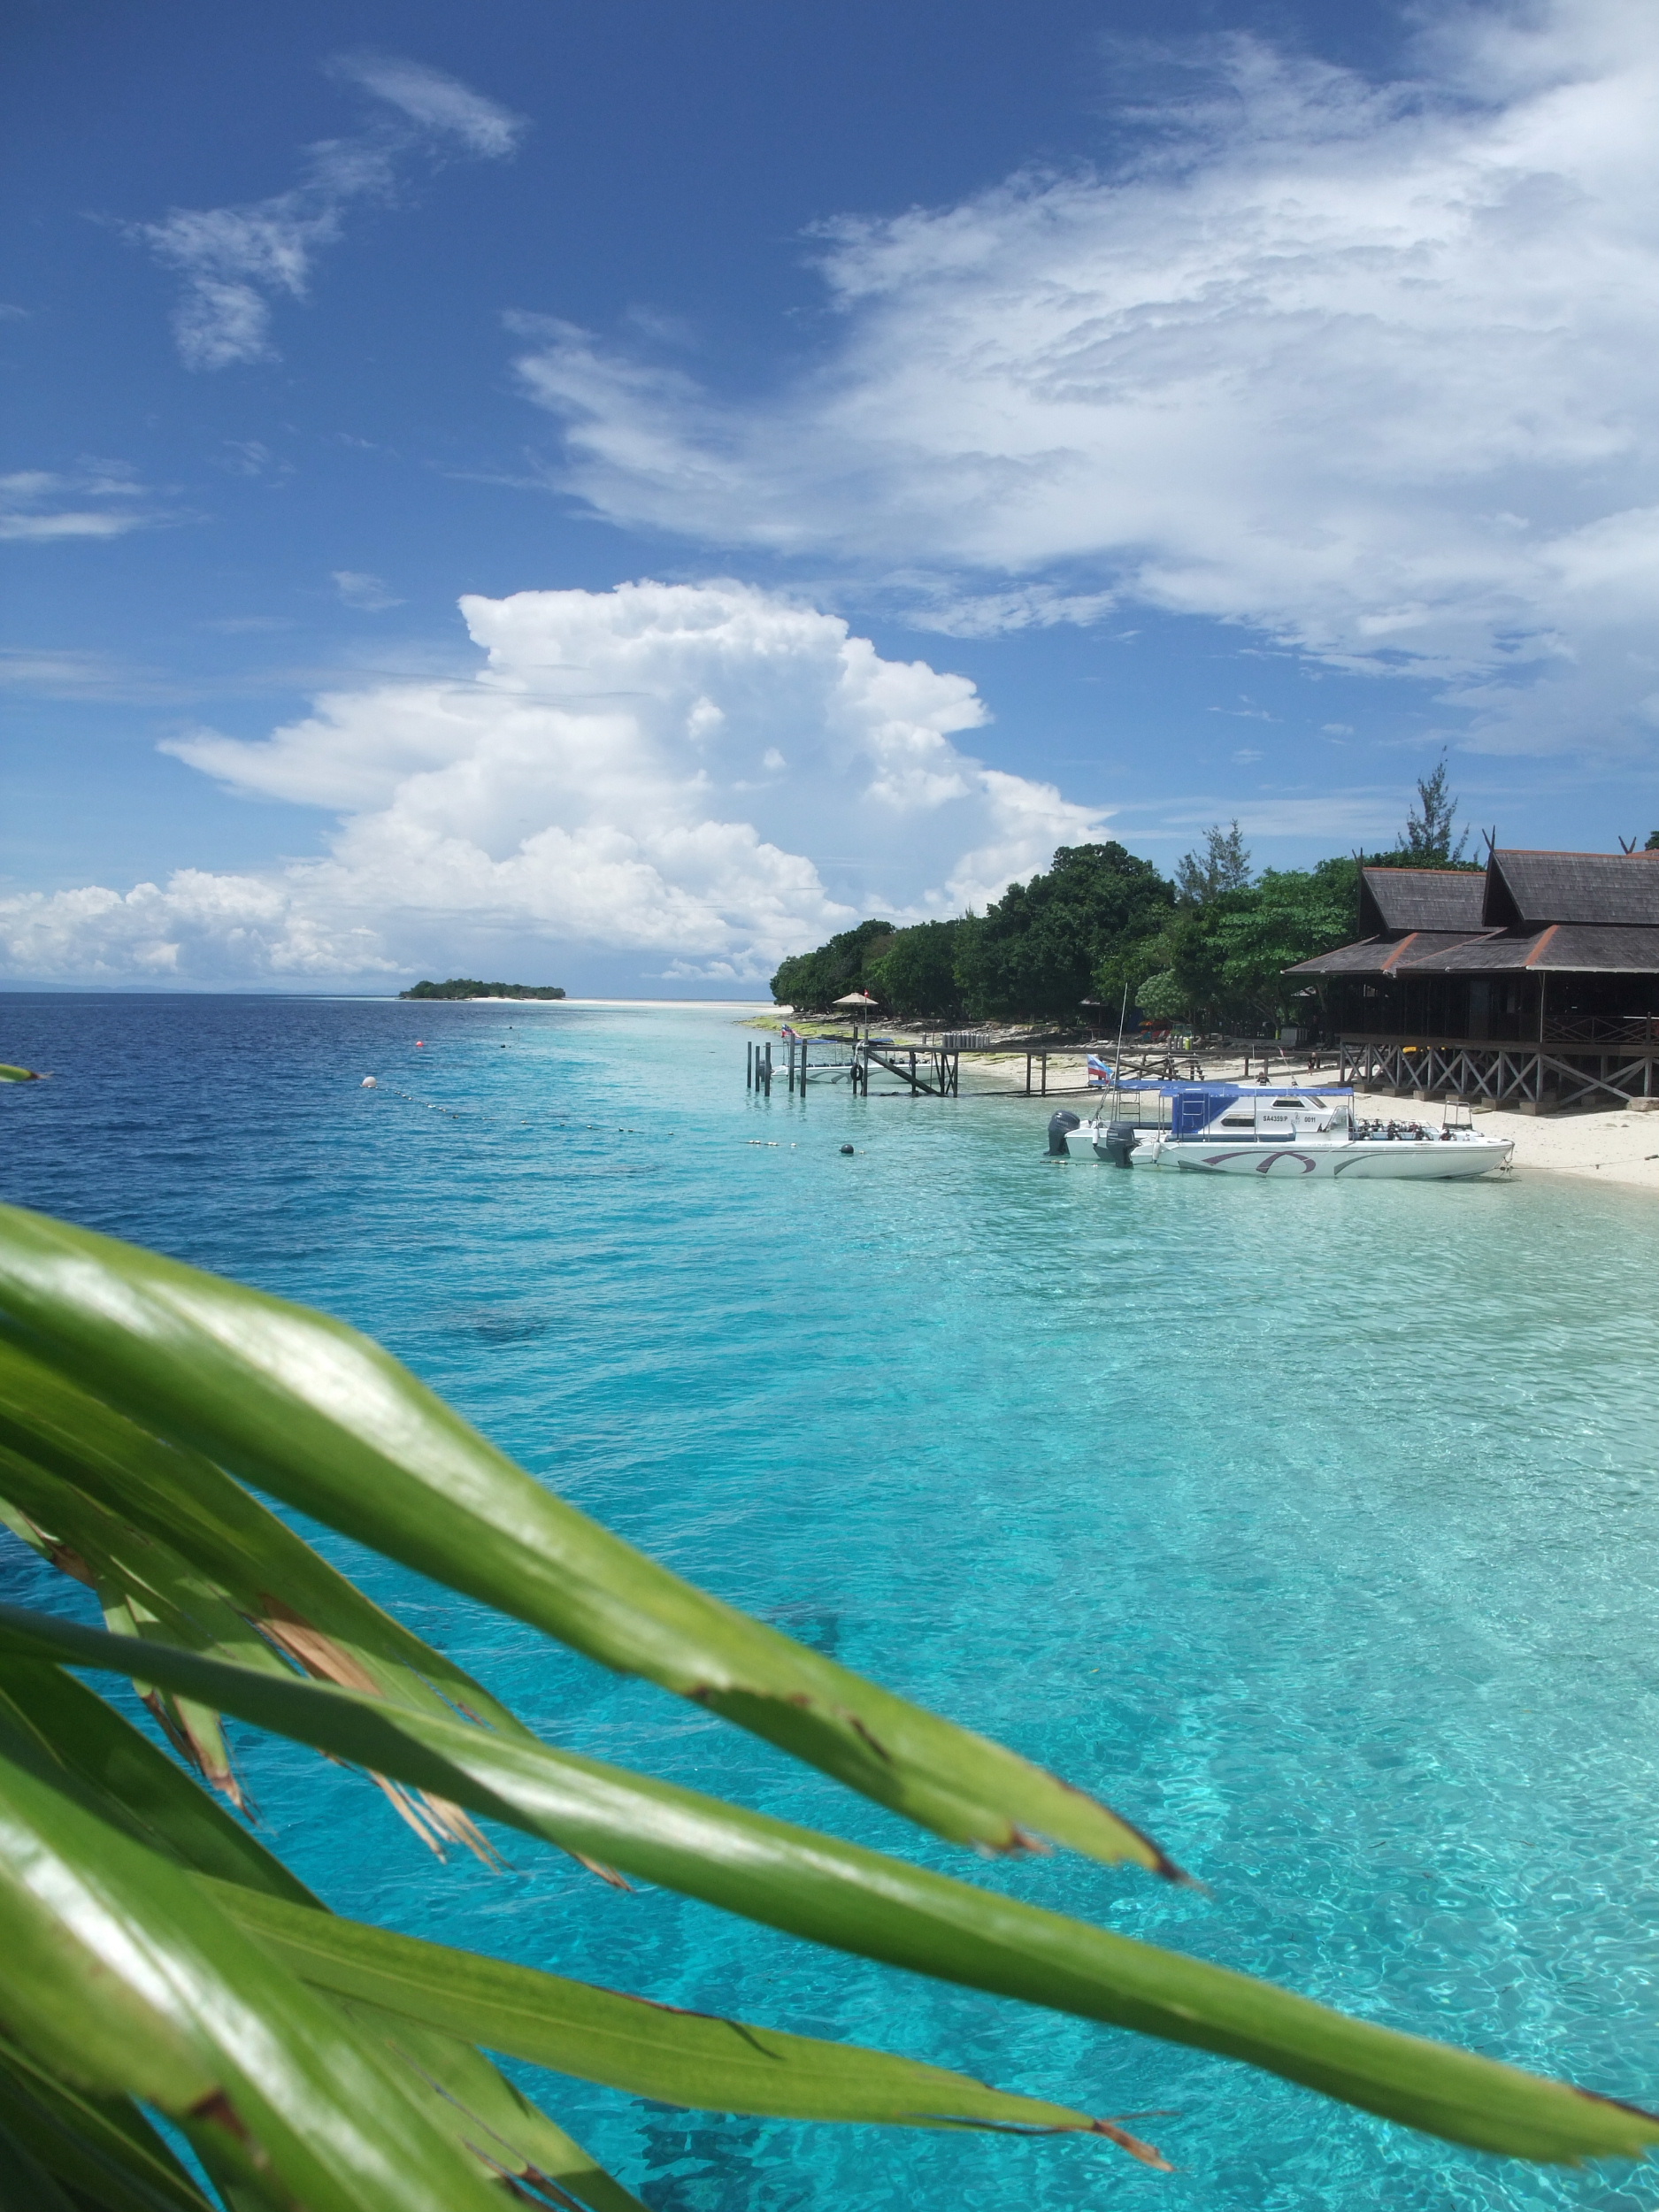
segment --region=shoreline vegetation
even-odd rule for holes
[[[1327,857],[1307,870],[1254,869],[1238,822],[1212,826],[1168,878],[1116,841],[1056,849],[1048,869],[1010,887],[983,911],[905,926],[872,917],[811,951],[785,959],[771,981],[774,1000],[810,1013],[826,1012],[846,995],[862,990],[879,1001],[885,1017],[959,1025],[1015,1022],[1077,1033],[1093,1013],[1096,1034],[1117,1028],[1120,1009],[1132,1030],[1147,1022],[1206,1033],[1261,1036],[1293,1019],[1307,995],[1284,971],[1349,941],[1356,935],[1361,867],[1479,868],[1465,853],[1469,832],[1455,833],[1458,803],[1448,789],[1445,758],[1417,786],[1418,800],[1390,851]]]
[[[442,984],[424,979],[397,995],[401,1000],[442,1001],[461,1001],[488,999],[557,1001],[568,995],[564,987],[524,985],[453,977]]]

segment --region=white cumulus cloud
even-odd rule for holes
[[[565,483],[612,519],[788,554],[834,554],[915,593],[922,618],[966,629],[1094,617],[1110,599],[1240,622],[1340,666],[1433,677],[1464,704],[1493,747],[1550,749],[1630,728],[1651,682],[1659,591],[1659,14],[1644,0],[1538,0],[1443,11],[1420,44],[1412,81],[1386,86],[1241,38],[1210,47],[1190,96],[1145,117],[1140,153],[1114,170],[1025,173],[956,205],[832,227],[821,256],[835,319],[820,359],[770,399],[728,408],[678,371],[645,365],[568,326],[523,326],[522,387],[565,425]]]
[[[8,972],[34,979],[175,978],[188,981],[311,979],[439,969],[461,957],[629,955],[641,974],[758,981],[782,956],[872,911],[905,918],[956,912],[1048,863],[1055,846],[1097,834],[1101,818],[1047,785],[987,767],[956,741],[987,719],[972,682],[921,662],[887,661],[837,617],[738,582],[467,597],[461,609],[488,661],[472,682],[403,681],[323,696],[312,714],[255,743],[203,733],[165,749],[236,792],[321,808],[338,818],[322,854],[257,876],[189,872],[124,893],[103,887],[0,898],[0,953]]]
[[[325,142],[307,150],[299,183],[257,202],[205,209],[173,209],[161,219],[128,225],[129,232],[183,280],[173,329],[181,358],[192,369],[211,370],[275,357],[270,334],[273,301],[305,296],[318,254],[341,236],[347,212],[357,203],[392,200],[398,193],[403,157],[418,147],[440,151],[453,142],[472,156],[493,159],[511,154],[525,127],[522,119],[457,81],[412,61],[355,58],[335,62],[334,72],[392,109],[403,120],[376,125],[358,136]]]

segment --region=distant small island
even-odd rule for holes
[[[457,978],[440,983],[424,979],[397,995],[403,1000],[457,1000],[495,999],[553,1001],[564,999],[567,994],[562,987],[538,987]]]

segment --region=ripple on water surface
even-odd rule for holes
[[[746,1096],[733,1011],[33,995],[4,1000],[4,1056],[57,1070],[55,1082],[4,1096],[4,1194],[319,1304],[373,1332],[542,1478],[720,1595],[1105,1793],[1210,1886],[1201,1895],[1065,1859],[980,1868],[676,1701],[601,1671],[326,1536],[372,1589],[563,1743],[821,1824],[1351,2007],[1647,2102],[1659,2098],[1655,1932],[1655,1746],[1653,1199],[1573,1184],[1281,1188],[1045,1164],[1040,1113],[1022,1104]],[[1173,2111],[1143,2125],[1180,2169],[1152,2175],[1091,2144],[796,2127],[684,2115],[543,2078],[548,2101],[660,2212],[957,2203],[1295,2212],[1320,2206],[1647,2208],[1658,2186],[1624,2168],[1560,2175],[1452,2151],[1225,2063],[838,1958],[656,1892],[620,1896],[518,1838],[506,1877],[429,1862],[367,1784],[240,1731],[272,1839],[338,1909],[690,2006],[879,2043],[1101,2112]],[[12,1589],[39,1583],[15,1549],[4,1562]]]

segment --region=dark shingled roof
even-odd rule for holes
[[[1659,972],[1659,926],[1569,924],[1548,930],[1528,964],[1535,969],[1634,973]]]
[[[1449,951],[1470,941],[1464,933],[1418,931],[1399,937],[1374,937],[1327,952],[1284,971],[1290,975],[1383,974]]]
[[[1493,932],[1430,952],[1416,959],[1409,949],[1399,964],[1402,970],[1436,973],[1483,973],[1522,972],[1533,964],[1543,939],[1551,933],[1547,932]]]
[[[1551,852],[1500,849],[1491,856],[1483,918],[1489,926],[1535,930],[1549,923],[1659,926],[1659,853],[1609,854]]]
[[[1407,931],[1473,932],[1483,926],[1486,874],[1471,871],[1385,868],[1373,866],[1362,869],[1359,926],[1363,936]]]
[[[1525,971],[1659,974],[1659,852],[1607,855],[1497,849],[1485,872],[1364,867],[1361,870],[1360,940],[1284,971],[1290,975],[1517,972]]]
[[[1409,972],[1442,974],[1538,972],[1659,973],[1659,926],[1568,924],[1549,926],[1540,931],[1490,931],[1468,938],[1451,933],[1412,933],[1401,939],[1372,939],[1336,949],[1284,972],[1290,975],[1401,974]]]

